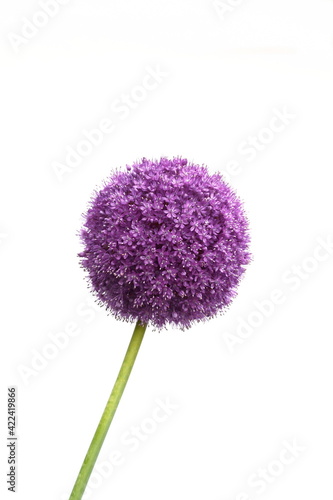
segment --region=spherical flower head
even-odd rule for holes
[[[121,319],[151,324],[159,329],[170,323],[182,329],[190,327],[193,322],[208,319],[224,311],[236,294],[236,290],[246,266],[250,260],[248,223],[241,202],[219,174],[210,175],[206,167],[189,163],[186,159],[178,158],[150,161],[144,158],[140,162],[127,166],[127,171],[115,171],[104,184],[103,188],[94,195],[90,203],[81,232],[81,240],[85,248],[79,255],[94,293],[112,314]]]

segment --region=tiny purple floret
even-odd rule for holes
[[[196,165],[178,157],[171,159],[163,158],[151,161],[146,159],[127,167],[127,171],[117,171],[104,183],[104,187],[92,197],[80,236],[85,249],[79,255],[94,294],[116,318],[131,321],[138,320],[142,323],[148,323],[160,329],[170,324],[183,329],[190,327],[194,322],[211,318],[224,311],[236,295],[236,290],[246,266],[250,262],[248,222],[241,202],[230,187],[218,173],[210,175],[205,166]]]

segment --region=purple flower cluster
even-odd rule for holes
[[[192,164],[185,159],[179,158],[150,161],[144,158],[141,162],[128,166],[125,172],[118,171],[112,174],[100,191],[95,193],[85,217],[84,225],[80,235],[85,248],[79,255],[95,295],[118,319],[137,320],[161,328],[170,323],[183,329],[190,327],[193,321],[211,318],[226,308],[236,294],[236,290],[246,265],[250,262],[248,224],[240,200],[218,174],[210,175],[206,167]]]

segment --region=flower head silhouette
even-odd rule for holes
[[[241,277],[250,259],[248,225],[241,202],[219,174],[210,175],[206,167],[190,163],[185,159],[179,158],[150,161],[144,158],[141,162],[127,166],[127,170],[114,172],[100,191],[96,193],[86,214],[81,236],[85,248],[80,254],[82,266],[86,271],[93,290],[98,299],[118,318],[128,320],[139,320],[159,328],[171,323],[183,329],[190,327],[193,321],[211,318],[226,308],[234,296]]]

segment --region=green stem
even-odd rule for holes
[[[84,460],[71,494],[69,500],[79,500],[81,499],[94,466],[103,443],[124,390],[130,375],[146,329],[147,325],[139,323],[139,320],[136,325],[126,353],[116,381],[97,428],[91,443]]]

